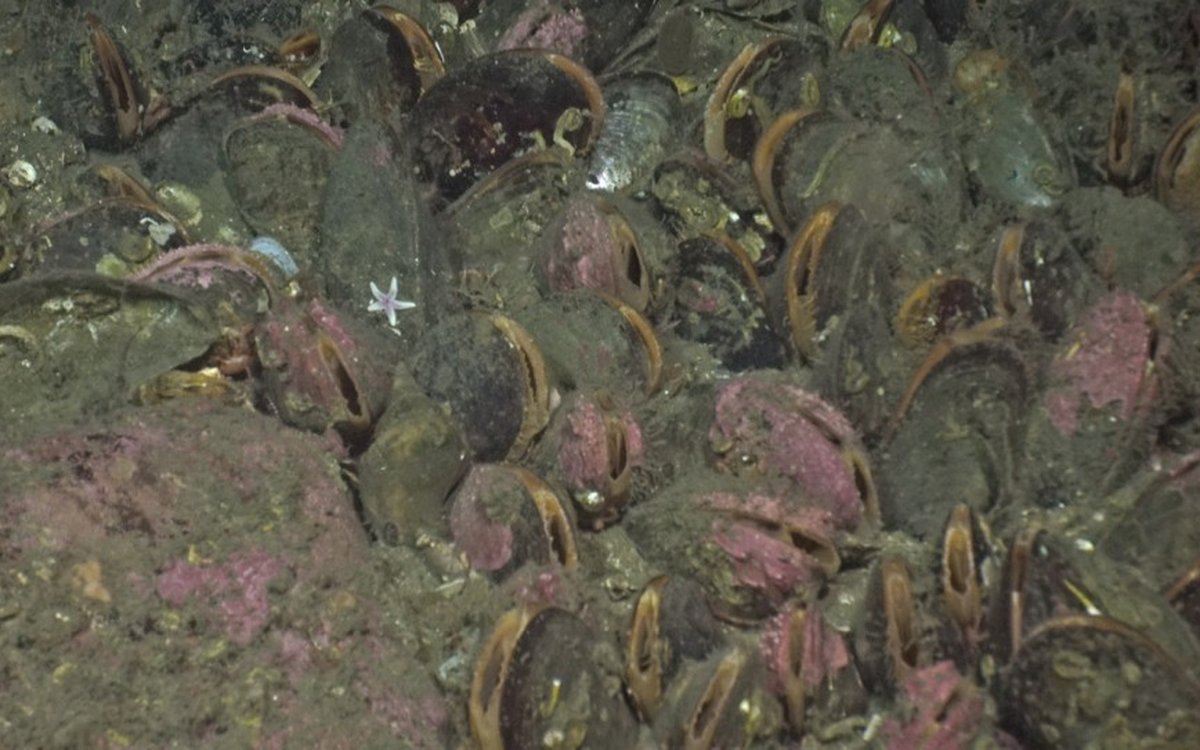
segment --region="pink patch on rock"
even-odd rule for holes
[[[479,464],[472,467],[451,500],[449,519],[453,542],[467,557],[473,569],[481,571],[494,571],[504,567],[513,556],[513,531],[508,525],[493,520],[488,514],[486,498],[497,491],[525,493],[524,489],[515,475],[495,465]]]
[[[912,674],[903,684],[905,700],[913,711],[912,717],[903,723],[891,718],[884,725],[883,732],[889,750],[964,750],[972,745],[981,728],[985,705],[983,697],[973,685],[958,673],[951,661],[942,661]]]
[[[565,11],[544,6],[531,8],[520,15],[498,43],[498,50],[526,48],[541,48],[573,58],[577,56],[588,33],[584,19],[578,8]]]
[[[718,520],[713,523],[713,541],[729,556],[736,581],[742,585],[760,591],[774,604],[782,603],[798,586],[815,580],[816,561],[803,551],[750,524],[737,522],[729,523]]]
[[[829,511],[823,508],[799,504],[794,496],[770,495],[752,492],[744,496],[730,492],[713,492],[695,499],[698,506],[728,513],[739,518],[748,518],[768,525],[809,532],[817,536],[828,538],[833,534],[833,520]]]
[[[710,442],[722,452],[717,466],[733,473],[745,472],[743,466],[750,465],[765,473],[775,473],[792,479],[813,503],[828,510],[839,528],[850,529],[856,528],[862,518],[863,506],[853,472],[843,454],[845,448],[858,446],[858,439],[850,423],[841,413],[814,394],[794,386],[752,375],[737,377],[725,384],[717,395],[715,420],[710,430]]]
[[[1101,409],[1113,403],[1120,405],[1116,416],[1123,420],[1131,419],[1139,403],[1139,394],[1145,382],[1153,333],[1150,319],[1140,300],[1130,292],[1114,292],[1093,305],[1076,328],[1067,355],[1056,360],[1052,367],[1052,375],[1061,385],[1047,391],[1044,403],[1050,421],[1063,436],[1070,436],[1078,427],[1080,405],[1086,398],[1092,409]]]
[[[280,561],[260,549],[231,555],[224,564],[197,566],[182,560],[174,560],[158,575],[157,588],[159,596],[171,605],[179,607],[195,596],[218,600],[214,606],[209,600],[200,604],[224,626],[227,637],[236,644],[246,646],[264,630],[269,620],[270,607],[267,589],[270,581],[285,569]]]
[[[612,480],[609,469],[613,464],[610,455],[610,448],[604,411],[593,400],[581,399],[572,403],[566,416],[566,423],[561,432],[557,462],[562,480],[573,490],[595,490],[604,492]],[[625,463],[631,466],[641,465],[643,458],[643,445],[641,431],[630,413],[624,412],[618,415],[625,434]]]

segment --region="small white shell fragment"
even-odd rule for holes
[[[43,116],[38,116],[31,124],[34,131],[44,134],[57,134],[61,132],[60,129],[54,121],[47,117]]]
[[[3,173],[9,184],[16,188],[25,188],[34,185],[37,181],[39,176],[36,167],[28,161],[23,159],[18,159],[3,169]]]
[[[1085,538],[1077,538],[1074,543],[1075,548],[1081,552],[1090,553],[1095,551],[1095,546],[1093,542]]]

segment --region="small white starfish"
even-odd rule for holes
[[[370,287],[374,300],[368,304],[368,312],[383,312],[386,316],[390,326],[394,327],[396,323],[396,312],[416,307],[414,302],[397,299],[398,289],[397,278],[393,276],[388,290],[385,294],[372,280]]]

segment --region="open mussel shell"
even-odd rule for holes
[[[698,237],[681,242],[678,251],[678,269],[674,287],[674,303],[670,312],[670,320],[676,333],[683,338],[707,345],[726,368],[735,372],[751,369],[781,367],[787,359],[787,347],[771,323],[766,308],[766,296],[752,261],[742,246],[725,233]]]
[[[416,380],[432,398],[448,404],[451,412],[462,426],[475,460],[494,461],[521,456],[547,424],[551,408],[552,389],[540,348],[522,326],[500,314],[463,313],[447,316],[425,332],[414,353],[411,366]]]
[[[573,156],[583,156],[590,150],[604,119],[603,98],[598,84],[582,66],[560,55],[538,50],[517,50],[478,57],[440,80],[422,98],[413,113],[412,136],[416,141],[418,179],[437,188],[431,207],[438,211],[488,174],[515,157],[531,151],[558,148]]]
[[[1120,622],[1107,617],[1072,614],[1047,620],[1028,634],[1002,679],[1001,724],[1029,747],[1082,747],[1104,742],[1126,747],[1153,746],[1191,747],[1200,744],[1200,722],[1195,709],[1200,703],[1200,684],[1184,670],[1177,657],[1157,643]]]
[[[686,661],[699,662],[707,658],[722,642],[722,636],[705,600],[703,589],[692,580],[680,576],[661,575],[649,580],[635,601],[626,643],[625,686],[638,716],[648,721],[653,720],[662,704],[666,690]]]
[[[762,132],[780,112],[793,108],[817,106],[822,96],[820,80],[828,54],[828,48],[811,42],[774,36],[760,42],[748,45],[730,61],[715,83],[705,107],[703,136],[705,151],[709,158],[721,162],[731,159],[749,160]]]
[[[545,746],[612,748],[618,750],[634,746],[637,733],[636,724],[618,692],[613,691],[606,677],[615,665],[615,655],[582,618],[559,608],[526,606],[508,612],[501,617],[478,655],[471,683],[468,711],[472,735],[482,750],[501,750]]]
[[[329,40],[327,59],[316,85],[319,93],[330,92],[329,98],[334,100],[348,122],[355,123],[365,120],[394,123],[414,106],[419,97],[446,73],[437,45],[419,20],[388,5],[377,5],[345,20]]]
[[[1155,166],[1154,183],[1157,198],[1171,209],[1194,217],[1200,213],[1200,164],[1197,160],[1197,137],[1200,133],[1200,111],[1190,113],[1171,132]]]
[[[935,274],[916,285],[903,300],[897,313],[894,328],[901,343],[911,348],[930,344],[936,339],[953,331],[971,327],[990,317],[989,296],[983,288],[963,276],[943,274]]]
[[[774,735],[783,723],[782,709],[779,703],[764,687],[765,670],[759,653],[736,646],[731,646],[700,663],[689,664],[673,682],[653,726],[653,731],[660,746],[712,750],[730,747],[746,747]]]
[[[830,202],[817,209],[790,241],[785,257],[767,285],[771,308],[782,329],[789,332],[791,345],[802,360],[810,363],[818,359],[822,341],[838,337],[832,328],[848,326],[854,309],[874,309],[890,307],[891,290],[886,275],[888,248],[869,227],[862,213],[857,207]]]
[[[622,524],[645,558],[665,571],[696,580],[702,587],[716,616],[738,623],[755,622],[775,613],[793,596],[813,592],[841,566],[828,517],[795,494],[738,492],[738,484],[713,477],[704,480],[729,489],[721,491],[690,489],[679,482],[656,496],[652,502],[638,504],[629,510]]]
[[[540,564],[556,563],[568,569],[575,567],[578,557],[575,536],[575,520],[568,503],[560,493],[531,471],[514,465],[479,463],[469,470],[448,501],[446,513],[452,538],[474,570],[502,577],[529,561]]]
[[[640,390],[645,393],[654,393],[662,379],[663,354],[658,335],[644,316],[620,300],[585,290],[547,296],[517,316],[537,343],[553,381],[563,391],[575,390],[627,394]]]
[[[914,578],[907,563],[900,556],[886,556],[876,563],[872,570],[863,611],[863,622],[856,632],[856,650],[865,683],[873,692],[884,694],[894,693],[916,670],[933,662],[933,637],[931,625],[919,603],[924,597],[924,578]]]
[[[391,369],[394,364],[395,343],[384,338],[387,334],[364,325],[353,318],[341,316],[319,300],[285,296],[274,300],[270,313],[255,326],[254,338],[268,399],[281,418],[293,426],[319,433],[333,429],[353,448],[358,450],[383,411],[391,388]]]
[[[132,389],[168,371],[201,357],[219,338],[218,324],[208,309],[179,291],[88,274],[60,274],[5,283],[0,300],[0,378],[5,384],[0,394],[6,429],[31,422],[49,424],[77,418],[80,413],[98,413],[127,402]]]
[[[1054,223],[1043,221],[1031,221],[1005,227],[998,236],[992,274],[992,299],[996,313],[1008,319],[1032,326],[1048,340],[1056,340],[1064,333],[1071,321],[1079,319],[1082,309],[1100,293],[1100,280],[1080,255],[1072,239]]]
[[[952,506],[962,502],[981,513],[1010,497],[1014,491],[1017,449],[1032,387],[1030,368],[1020,350],[1002,334],[1003,323],[993,318],[971,328],[959,330],[939,340],[916,367],[896,407],[887,432],[889,445],[877,470],[884,520],[926,539],[937,537]]]
[[[33,239],[37,251],[26,255],[31,261],[22,274],[80,271],[100,272],[111,276],[123,276],[153,260],[165,251],[184,244],[189,232],[178,218],[152,200],[127,197],[100,198],[86,207],[71,211],[37,228]]]
[[[567,396],[555,410],[548,427],[533,452],[532,460],[547,467],[547,473],[565,487],[578,510],[582,526],[598,529],[615,522],[633,498],[634,473],[645,461],[641,429],[632,412],[607,394],[586,395],[577,393]]]
[[[386,412],[375,429],[370,446],[360,459],[357,468],[359,494],[365,522],[379,538],[393,544],[403,539],[413,541],[423,532],[439,532],[445,528],[445,504],[453,488],[467,471],[470,451],[460,426],[442,406],[424,393],[406,367],[397,367]]]
[[[644,186],[649,176],[664,156],[676,136],[681,117],[680,97],[674,83],[665,76],[644,72],[618,77],[604,86],[606,117],[589,159],[587,184],[589,188],[606,192],[634,191]]]
[[[539,241],[540,265],[544,284],[552,292],[564,292],[576,289],[593,289],[617,298],[644,314],[664,284],[667,237],[650,217],[638,205],[625,201],[614,201],[596,194],[586,193],[572,198],[543,232]]]

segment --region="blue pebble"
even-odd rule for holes
[[[259,236],[251,240],[248,249],[269,259],[283,274],[286,279],[290,279],[298,273],[298,266],[289,252],[279,241],[272,237],[266,236]]]

